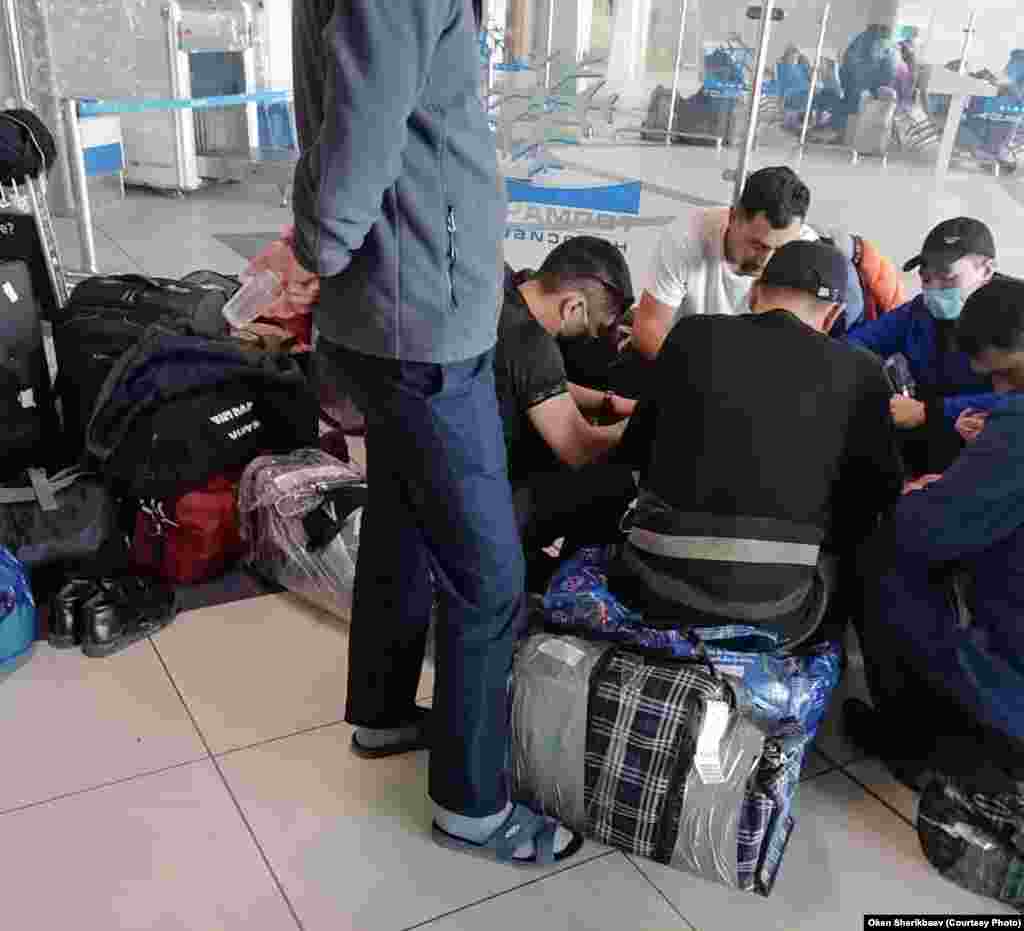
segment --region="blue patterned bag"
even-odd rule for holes
[[[632,645],[680,658],[695,657],[697,648],[690,634],[695,634],[718,671],[743,681],[753,697],[753,716],[769,736],[782,739],[787,750],[812,739],[827,710],[829,700],[841,676],[842,646],[827,642],[794,656],[777,650],[777,637],[765,630],[740,624],[686,631],[645,627],[642,614],[627,607],[609,589],[606,569],[610,548],[603,546],[585,546],[563,564],[552,579],[544,601],[545,620],[551,630]]]
[[[33,647],[37,630],[37,617],[35,604],[24,566],[4,547],[0,546],[0,674],[10,672],[28,658]]]

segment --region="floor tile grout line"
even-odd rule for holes
[[[842,767],[838,765],[830,765],[822,771],[813,774],[804,776],[802,774],[797,784],[800,785],[820,778],[824,776],[829,775],[842,770]]]
[[[0,817],[21,812],[52,803],[58,802],[116,786],[158,775],[206,761],[208,757],[202,756],[166,766],[154,770],[150,770],[74,790],[7,809],[0,810]]]
[[[840,769],[844,775],[862,789],[869,795],[878,801],[912,829],[916,831],[916,824],[896,807],[858,778],[844,768]]]
[[[669,907],[691,931],[697,931],[697,927],[689,921],[659,887],[643,870],[634,860],[632,857],[623,853],[623,857],[636,871],[655,891],[665,902]]]
[[[113,244],[115,248],[119,251],[140,270],[145,274],[145,269],[142,261],[129,253],[124,247],[119,240],[104,228],[101,224],[97,223],[94,227]]]
[[[495,900],[501,897],[544,881],[564,874],[585,865],[610,856],[619,851],[613,850],[608,850],[553,871],[516,885],[510,888],[485,897],[403,928],[402,931],[415,931],[470,909]]]
[[[238,753],[259,748],[295,737],[309,734],[346,723],[343,718],[328,722],[314,725],[292,732],[268,738],[241,746],[215,752],[214,756],[219,759]]]
[[[305,927],[283,885],[272,865],[221,766],[210,747],[169,668],[152,637],[148,637],[149,642],[168,679],[180,700],[207,753],[207,759],[212,763],[255,847],[299,931],[305,931]]]

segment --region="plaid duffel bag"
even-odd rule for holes
[[[789,810],[800,769],[805,742],[789,747],[767,739],[750,714],[749,694],[742,684],[721,675],[709,663],[655,658],[630,649],[568,637],[538,633],[519,649],[513,672],[513,775],[515,797],[598,841],[734,888],[769,895],[794,824]]]

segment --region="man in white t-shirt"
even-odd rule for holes
[[[737,314],[749,311],[748,297],[752,285],[777,249],[793,240],[819,238],[804,222],[810,206],[810,190],[791,168],[782,166],[764,168],[749,176],[737,208],[719,207],[697,210],[673,224],[662,235],[655,257],[652,279],[635,310],[631,344],[639,355],[653,360],[675,322],[682,316],[697,314]]]

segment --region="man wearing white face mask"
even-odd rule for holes
[[[890,402],[893,419],[902,432],[904,457],[908,471],[914,475],[944,471],[962,449],[961,440],[955,429],[955,415],[951,415],[958,396],[991,392],[990,380],[973,373],[968,357],[956,345],[955,324],[968,297],[994,278],[995,246],[991,231],[979,220],[962,217],[942,222],[929,233],[919,254],[905,264],[904,271],[919,269],[923,292],[906,304],[875,321],[855,328],[847,337],[886,359],[899,354],[905,357],[916,386],[915,397],[897,393]]]

